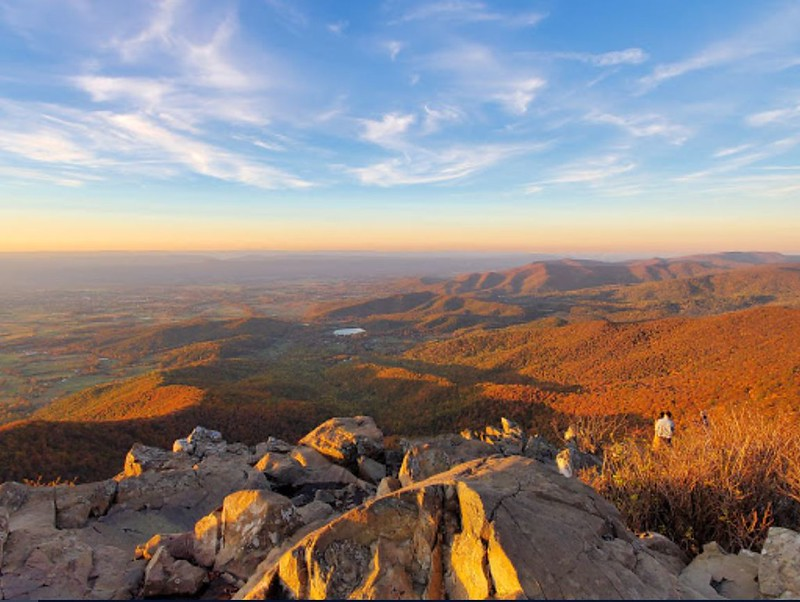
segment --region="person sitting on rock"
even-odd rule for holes
[[[658,449],[664,445],[671,446],[675,425],[670,411],[662,411],[659,416],[654,425],[655,435],[654,433],[653,448]]]

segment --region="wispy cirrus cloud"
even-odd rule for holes
[[[691,182],[738,171],[758,163],[785,153],[800,145],[800,135],[796,135],[778,139],[771,142],[759,145],[751,144],[746,145],[748,152],[738,151],[717,156],[723,160],[706,169],[691,172],[674,178],[675,182]]]
[[[540,184],[555,184],[596,183],[631,171],[638,167],[636,163],[618,155],[609,155],[601,157],[593,158],[586,161],[569,164],[560,168],[553,176],[533,185]]]
[[[593,65],[599,67],[609,67],[623,65],[638,65],[647,61],[649,56],[645,51],[640,48],[629,48],[618,51],[611,51],[597,54],[578,52],[561,52],[537,53],[539,56],[550,57],[558,59],[573,60]]]
[[[31,162],[27,167],[46,164],[57,170],[71,169],[71,181],[90,181],[115,175],[146,174],[155,178],[169,177],[182,170],[216,179],[265,189],[304,188],[311,186],[311,182],[247,156],[227,150],[205,141],[190,133],[178,133],[155,118],[141,113],[116,113],[108,111],[84,111],[51,105],[6,102],[0,103],[0,114],[14,116],[8,122],[15,124],[0,131],[0,152]]]
[[[419,62],[421,68],[439,74],[443,74],[452,80],[454,95],[463,97],[464,102],[473,103],[477,102],[498,104],[513,115],[524,115],[536,98],[547,85],[546,79],[539,74],[524,60],[502,56],[491,48],[481,44],[469,43],[460,43],[422,58]]]
[[[513,156],[543,148],[543,145],[515,146],[490,145],[458,146],[434,150],[413,149],[402,156],[374,163],[365,167],[353,168],[349,170],[362,184],[383,187],[439,183],[462,179],[491,167]]]
[[[670,80],[677,78],[692,72],[727,66],[739,68],[748,60],[768,57],[779,58],[784,68],[788,68],[796,57],[797,32],[800,28],[800,7],[794,3],[790,3],[761,20],[754,23],[728,38],[713,43],[696,53],[684,59],[656,65],[650,74],[639,80],[642,92],[647,92]],[[768,69],[775,69],[774,62],[767,61]]]
[[[745,144],[739,145],[732,147],[726,147],[719,150],[715,152],[712,156],[715,158],[721,158],[731,156],[743,152],[748,149],[752,148],[753,145],[749,143]]]
[[[584,118],[589,123],[614,125],[622,129],[631,135],[638,138],[658,136],[667,139],[671,144],[682,145],[690,136],[690,130],[682,125],[674,124],[659,115],[651,114],[624,116],[600,112],[591,112]]]
[[[462,23],[487,23],[492,22],[513,27],[526,27],[535,26],[547,16],[537,12],[505,13],[494,10],[486,3],[469,0],[442,0],[433,2],[424,2],[402,15],[393,23],[402,23],[433,20]]]
[[[781,125],[794,120],[800,118],[800,104],[793,107],[789,107],[761,112],[750,115],[746,119],[747,124],[753,126],[757,127],[769,125]]]

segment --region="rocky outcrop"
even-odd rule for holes
[[[564,479],[538,462],[521,457],[479,459],[362,505],[309,535],[270,563],[264,563],[236,597],[247,599],[270,597],[313,598],[483,598],[492,597],[563,598],[668,598],[677,596],[677,573],[667,568],[623,526],[616,510],[592,490],[576,480]]]
[[[625,529],[615,508],[578,480],[558,474],[555,449],[540,437],[529,437],[510,420],[476,431],[402,443],[403,452],[383,449],[383,436],[368,416],[327,421],[295,445],[273,438],[252,447],[226,442],[218,432],[199,427],[168,451],[136,444],[126,457],[123,471],[112,480],[70,487],[32,487],[15,483],[0,484],[0,597],[24,599],[57,597],[119,599],[136,597],[339,598],[661,598],[790,597],[798,595],[799,534],[772,528],[762,554],[727,555],[712,544],[687,568],[681,549],[661,535],[647,534],[637,537]],[[567,442],[573,472],[580,459],[575,441]]]

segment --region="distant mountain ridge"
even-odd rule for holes
[[[468,274],[434,286],[439,292],[447,294],[461,294],[475,292],[490,292],[509,295],[564,291],[610,285],[622,285],[700,276],[706,274],[748,267],[797,262],[800,258],[774,253],[753,253],[732,252],[708,255],[699,255],[667,259],[657,258],[619,262],[607,262],[591,260],[569,259],[540,261],[507,270]]]
[[[414,323],[417,330],[444,331],[479,325],[494,327],[559,313],[558,307],[565,313],[589,299],[602,299],[590,313],[594,317],[619,312],[624,319],[646,319],[686,313],[694,315],[732,311],[762,304],[800,301],[800,258],[774,253],[750,253],[732,252],[667,259],[658,258],[618,262],[572,259],[539,261],[503,271],[473,272],[449,280],[433,282],[423,280],[409,281],[408,286],[412,292],[319,308],[312,317],[338,321],[368,321],[380,324]],[[638,318],[630,313],[632,306],[642,311]]]

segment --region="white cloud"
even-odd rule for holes
[[[683,60],[657,65],[650,74],[639,80],[643,91],[648,91],[667,81],[695,71],[730,65],[740,68],[746,60],[769,55],[780,58],[785,52],[794,53],[797,37],[797,32],[800,28],[800,10],[796,4],[789,3],[784,10],[768,11],[769,16],[764,20],[756,22],[737,34],[707,47],[703,50]],[[788,63],[783,57],[780,62]]]
[[[176,132],[156,118],[142,113],[115,113],[107,111],[83,111],[51,105],[0,101],[0,112],[4,122],[14,125],[0,130],[0,150],[37,163],[46,164],[56,173],[70,169],[69,179],[85,181],[97,179],[99,175],[145,175],[158,178],[171,177],[187,171],[223,180],[268,189],[309,187],[311,183],[282,170],[208,143],[196,135]]]
[[[611,51],[599,54],[572,52],[539,53],[537,54],[559,59],[574,60],[594,65],[600,67],[605,67],[616,66],[625,64],[636,65],[646,62],[649,58],[647,53],[640,48],[630,48],[620,51]]]
[[[266,189],[287,188],[307,188],[311,183],[269,166],[252,162],[234,154],[190,138],[175,133],[140,115],[134,114],[106,115],[108,123],[131,135],[134,140],[141,145],[164,153],[174,161],[188,167],[194,172],[219,179],[242,183]]]
[[[507,89],[494,94],[494,98],[511,112],[520,115],[526,113],[530,105],[536,97],[537,94],[546,84],[545,80],[537,77],[533,77],[524,80],[508,82],[503,86]]]
[[[394,147],[402,143],[401,137],[416,120],[415,116],[412,114],[389,113],[384,115],[380,120],[373,120],[363,119],[361,122],[364,128],[361,136],[363,139],[385,147]]]
[[[434,71],[440,80],[445,80],[440,74],[452,79],[451,92],[464,105],[477,102],[500,104],[507,112],[516,115],[525,114],[538,94],[547,84],[545,79],[532,72],[528,61],[520,61],[518,57],[513,58],[500,55],[493,49],[484,45],[472,43],[466,43],[453,46],[423,58],[420,63],[424,68]]]
[[[70,188],[75,188],[80,187],[88,180],[84,177],[76,177],[71,174],[64,172],[59,172],[45,171],[27,168],[0,165],[0,175],[4,180],[11,181],[19,185],[28,185],[32,182],[42,182]]]
[[[395,40],[391,40],[386,43],[386,47],[389,53],[391,61],[395,61],[398,55],[404,47],[403,43]]]
[[[640,64],[646,61],[648,56],[641,48],[630,48],[620,51],[613,51],[591,56],[589,62],[598,66],[614,66],[624,64]]]
[[[751,165],[784,153],[796,147],[800,142],[800,135],[782,138],[760,146],[748,145],[754,151],[747,153],[730,153],[724,162],[716,164],[710,168],[693,172],[674,178],[675,182],[689,182],[740,170]]]
[[[646,115],[621,116],[608,113],[592,112],[585,117],[586,121],[593,123],[616,125],[635,137],[644,137],[659,136],[668,139],[672,144],[681,145],[688,139],[690,132],[686,127],[669,122],[661,116],[652,114]]]
[[[57,163],[68,163],[72,164],[89,162],[94,160],[93,154],[80,146],[63,133],[50,129],[40,128],[34,131],[24,131],[0,130],[0,149],[38,162]]]
[[[487,146],[455,147],[438,151],[428,151],[416,148],[414,153],[407,153],[403,156],[380,162],[361,168],[355,168],[350,170],[363,184],[384,187],[405,185],[439,183],[463,178],[496,164],[513,155],[522,153],[532,148],[485,145]]]
[[[509,14],[504,14],[492,11],[485,3],[468,0],[445,0],[436,2],[423,2],[416,8],[406,13],[396,22],[425,21],[435,20],[466,23],[485,22],[493,22],[512,27],[526,27],[535,26],[544,19],[546,15],[534,12],[529,12]]]
[[[788,108],[771,110],[758,113],[748,116],[746,120],[749,125],[757,127],[775,124],[783,124],[796,118],[800,117],[800,105]]]
[[[438,108],[434,108],[426,104],[423,108],[425,113],[423,129],[424,133],[428,134],[436,132],[441,128],[442,124],[449,123],[455,123],[461,121],[465,118],[464,113],[456,107],[450,106],[442,106]]]
[[[744,144],[731,147],[723,148],[714,153],[713,156],[715,158],[721,158],[726,157],[740,153],[752,147],[752,144]]]
[[[636,168],[636,164],[629,161],[622,161],[616,157],[610,157],[608,158],[590,161],[584,164],[570,166],[563,169],[554,177],[546,181],[546,183],[560,184],[571,183],[592,183],[601,181],[619,175],[629,172]]]
[[[333,34],[339,36],[343,35],[345,30],[349,27],[349,22],[345,20],[341,20],[336,22],[327,24],[327,29]]]
[[[166,95],[174,90],[173,85],[167,82],[149,78],[135,77],[114,77],[92,76],[87,75],[71,78],[75,85],[89,93],[94,102],[105,102],[117,100],[134,100],[141,106],[153,107],[158,105]]]

